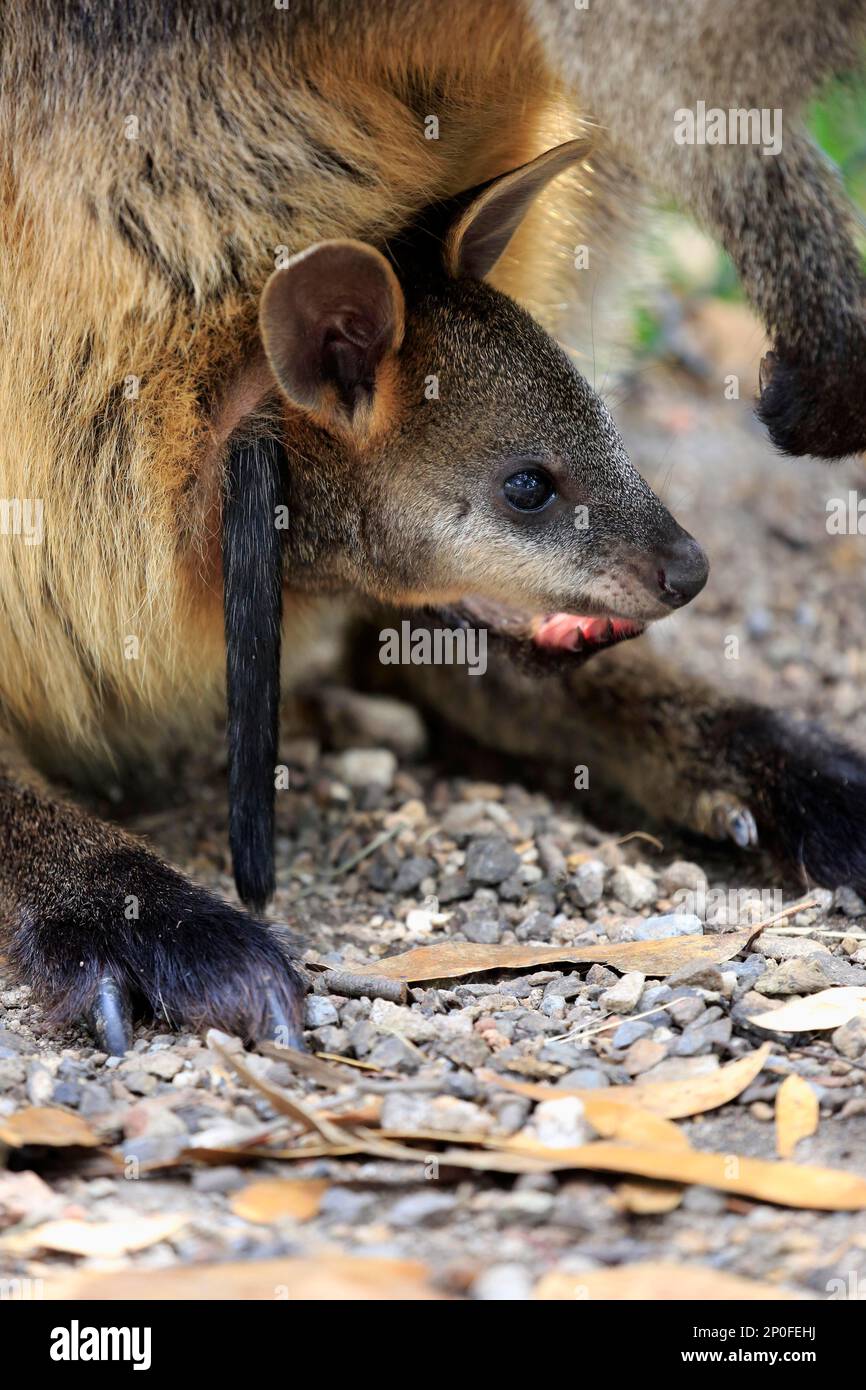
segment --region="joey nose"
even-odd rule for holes
[[[661,602],[672,608],[678,608],[690,602],[702,589],[707,581],[709,566],[707,558],[702,548],[694,538],[684,533],[659,556],[657,574],[658,596]]]

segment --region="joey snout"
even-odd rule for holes
[[[692,601],[705,586],[709,571],[709,564],[704,550],[692,536],[677,527],[675,531],[654,546],[643,546],[623,558],[623,571],[627,576],[628,614],[646,622],[657,621]]]
[[[655,591],[661,603],[671,609],[677,609],[690,602],[705,586],[709,571],[709,564],[705,553],[699,543],[688,533],[682,532],[675,540],[659,550],[654,558],[654,573],[648,573],[647,587]]]
[[[669,518],[663,532],[651,540],[646,536],[629,541],[621,540],[608,550],[601,561],[598,574],[586,589],[586,596],[595,612],[607,611],[642,624],[658,621],[692,601],[705,586],[709,572],[709,562],[703,549],[697,541]]]

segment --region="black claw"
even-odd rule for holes
[[[744,849],[757,844],[757,830],[754,819],[749,811],[744,810],[739,812],[732,814],[728,822],[728,828],[730,836],[737,846]]]
[[[132,1023],[129,997],[113,976],[105,975],[100,979],[96,997],[90,1011],[89,1022],[101,1050],[112,1056],[122,1056],[132,1046]]]
[[[779,360],[775,352],[769,351],[762,357],[759,368],[759,394],[762,396],[771,383],[774,372]]]

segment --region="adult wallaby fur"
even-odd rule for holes
[[[123,1049],[133,1004],[177,1023],[298,1040],[301,983],[268,927],[192,884],[123,832],[54,797],[30,768],[74,782],[114,778],[189,740],[228,699],[233,850],[242,897],[259,908],[271,891],[269,810],[261,780],[275,765],[281,634],[283,689],[302,678],[315,631],[338,607],[392,605],[488,626],[494,656],[484,680],[427,667],[419,694],[479,737],[531,757],[568,741],[569,757],[602,758],[635,800],[665,805],[679,824],[747,844],[758,836],[820,883],[866,885],[866,763],[832,738],[687,684],[633,644],[586,661],[693,597],[707,579],[705,558],[632,468],[607,409],[548,335],[577,286],[564,246],[587,242],[602,256],[629,193],[644,181],[680,200],[728,249],[776,344],[759,410],[780,448],[835,457],[866,447],[866,300],[844,198],[798,125],[798,110],[815,82],[854,63],[866,21],[866,0],[801,0],[794,14],[767,0],[594,1],[583,11],[570,0],[295,0],[284,10],[269,3],[10,0],[0,15],[2,208],[0,403],[0,720],[9,745],[0,780],[0,905],[7,958],[61,1020],[89,1014],[105,1047]],[[697,102],[784,110],[782,152],[676,144],[673,112]],[[537,671],[511,662],[510,651],[535,654]]]

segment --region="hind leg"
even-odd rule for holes
[[[729,699],[668,669],[649,650],[630,643],[593,659],[587,666],[561,676],[539,678],[523,674],[492,651],[485,675],[478,677],[454,667],[400,668],[400,678],[416,699],[485,745],[561,769],[563,790],[571,792],[575,767],[586,766],[591,783],[617,787],[656,819],[746,848],[758,842],[809,882],[866,890],[866,757],[816,725],[803,726],[764,707],[738,699]]]

